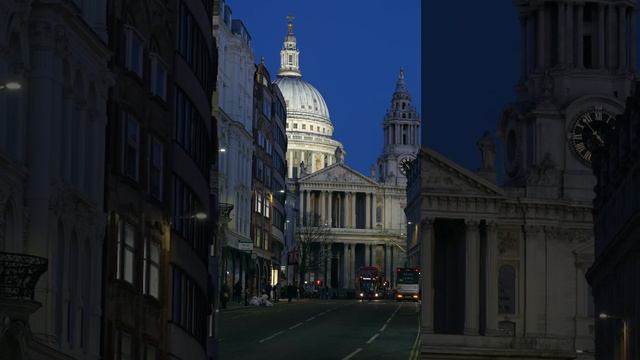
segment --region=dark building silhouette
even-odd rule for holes
[[[640,338],[637,333],[640,328],[640,265],[639,257],[640,245],[638,239],[640,235],[640,83],[636,83],[636,93],[627,99],[625,114],[617,117],[614,129],[605,134],[605,145],[594,157],[594,173],[597,177],[596,196],[594,203],[594,224],[596,259],[586,276],[592,285],[597,317],[595,337],[597,359],[636,359],[640,357]]]
[[[162,6],[150,1],[114,1],[108,4],[109,46],[114,55],[109,65],[115,82],[109,93],[105,200],[108,222],[104,246],[102,353],[103,358],[180,359],[207,359],[207,341],[213,334],[211,320],[214,296],[210,275],[211,245],[216,216],[216,185],[210,178],[215,165],[216,124],[211,115],[211,99],[216,77],[216,50],[211,31],[210,2],[193,0],[169,1]]]

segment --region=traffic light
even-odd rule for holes
[[[319,286],[321,285],[321,280],[319,279],[316,280],[316,285]]]

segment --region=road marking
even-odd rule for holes
[[[343,360],[348,360],[350,359],[361,351],[362,351],[362,348],[359,348],[357,349],[342,359]]]
[[[383,325],[381,329],[378,331],[382,332],[386,329],[387,325],[386,323],[385,325]]]
[[[309,322],[315,319],[317,317],[313,316],[304,321]]]
[[[280,331],[270,336],[259,341],[259,343],[262,343],[266,341],[270,340],[279,335],[284,333],[284,331]]]
[[[292,330],[304,324],[301,322],[297,324],[290,327],[288,328],[291,330]]]
[[[410,353],[409,360],[414,360],[418,359],[420,352],[420,332],[418,329],[417,335]]]
[[[369,339],[366,343],[367,344],[369,344],[373,342],[380,334],[378,333],[376,334]]]

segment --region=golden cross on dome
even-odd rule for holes
[[[288,21],[288,29],[289,33],[292,33],[293,24],[293,20],[295,19],[292,15],[288,15],[287,17]]]

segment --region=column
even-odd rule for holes
[[[627,48],[626,44],[627,40],[626,23],[626,7],[621,5],[618,9],[618,13],[619,21],[618,25],[619,37],[619,52],[618,67],[620,71],[625,71],[627,64]]]
[[[498,289],[497,250],[498,246],[497,239],[497,224],[493,221],[488,221],[487,226],[486,261],[485,265],[486,281],[486,299],[485,303],[486,321],[486,334],[490,336],[498,334]]]
[[[327,221],[330,228],[334,227],[333,226],[333,206],[332,202],[333,192],[329,191],[328,194],[328,216]]]
[[[306,204],[305,213],[307,220],[307,225],[311,225],[313,220],[311,209],[311,191],[309,190],[307,191],[306,192]]]
[[[365,257],[364,266],[370,266],[371,264],[371,248],[370,244],[366,243],[365,245],[364,243],[365,249]]]
[[[293,154],[292,152],[288,152],[287,154],[287,158],[288,164],[287,163],[288,171],[288,176],[289,178],[293,178]]]
[[[352,221],[351,226],[353,229],[357,228],[356,213],[356,194],[355,192],[351,192],[351,217]]]
[[[308,169],[310,169],[310,172],[314,172],[317,170],[316,167],[316,155],[315,153],[311,153],[311,164],[309,164]]]
[[[325,204],[326,200],[326,191],[321,191],[320,194],[319,198],[320,204],[320,220],[322,225],[327,224],[327,220]]]
[[[434,269],[433,264],[435,243],[434,238],[434,220],[426,218],[421,223],[420,266],[422,276],[421,281],[422,302],[421,307],[421,333],[433,333],[434,329],[434,287],[433,289]]]
[[[349,265],[349,272],[348,276],[349,280],[349,288],[353,289],[354,288],[355,288],[355,253],[356,244],[354,243],[355,244],[350,244]]]
[[[304,225],[304,204],[305,192],[304,190],[300,190],[299,193],[299,221],[300,225]]]
[[[365,214],[366,221],[365,224],[365,228],[367,229],[371,228],[371,216],[370,212],[371,202],[370,193],[365,193],[366,197]]]
[[[546,57],[545,50],[545,25],[546,27],[545,18],[545,9],[543,5],[539,5],[537,12],[537,56],[537,68],[542,69],[546,66],[545,61]]]
[[[326,262],[325,263],[326,267],[325,271],[326,275],[325,279],[326,285],[327,287],[331,288],[331,278],[332,280],[331,273],[332,269],[333,253],[332,245],[331,244],[327,244],[328,250],[328,257]]]
[[[465,325],[464,331],[465,335],[477,335],[479,328],[479,255],[480,250],[479,241],[479,223],[475,220],[465,219],[466,239],[466,246],[465,257],[466,261],[465,274]]]
[[[348,284],[347,273],[348,273],[347,268],[348,270],[347,263],[347,257],[348,253],[347,250],[348,244],[344,243],[343,244],[340,259],[340,282],[339,287],[344,289],[348,287],[347,284]]]
[[[597,60],[597,68],[601,69],[605,67],[605,9],[603,4],[598,4],[598,26],[597,43],[598,41],[597,50],[598,57]]]
[[[617,36],[616,34],[617,32],[615,25],[614,26],[616,17],[614,4],[610,3],[607,8],[607,22],[608,24],[606,28],[607,36],[607,64],[607,68],[611,69],[615,69],[616,66],[615,61],[615,55],[616,57],[615,48],[616,48],[615,44]]]
[[[567,6],[566,13],[566,28],[565,41],[566,45],[565,52],[565,60],[568,67],[570,68],[574,66],[574,46],[575,42],[574,31],[574,3],[570,2],[565,5]]]
[[[630,27],[630,32],[631,30],[630,37],[631,41],[630,42],[630,62],[629,66],[631,71],[635,72],[636,68],[637,56],[637,40],[638,42],[637,35],[637,19],[635,11],[631,11],[629,15]]]
[[[576,40],[577,44],[576,53],[576,68],[580,69],[584,69],[584,63],[583,58],[584,52],[583,48],[584,48],[583,38],[584,12],[584,4],[582,3],[577,4],[576,23]]]
[[[562,1],[558,3],[558,42],[557,46],[558,59],[557,57],[558,65],[563,69],[565,65],[565,54],[564,50],[566,46],[565,43],[565,36],[566,28],[565,24],[566,20],[565,10],[567,5]]]

